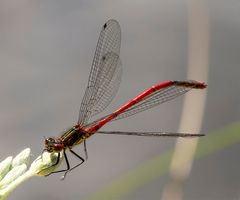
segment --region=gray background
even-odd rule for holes
[[[112,111],[132,97],[153,84],[170,79],[186,79],[188,34],[187,25],[187,2],[176,0],[109,1],[52,0],[48,1],[12,0],[0,0],[0,137],[0,160],[10,155],[14,155],[25,147],[31,147],[33,155],[38,156],[43,148],[44,136],[57,135],[75,123],[77,119],[79,106],[85,89],[95,48],[101,27],[106,20],[113,18],[118,20],[122,29],[122,40],[121,57],[123,65],[123,76],[121,86],[114,102],[109,107],[108,112]],[[47,178],[35,178],[28,181],[16,190],[8,199],[79,199],[87,197],[128,170],[161,153],[174,147],[175,139],[160,139],[117,136],[100,136],[94,135],[88,142],[89,159],[84,165],[71,173],[64,182],[58,180],[60,175],[51,176]],[[208,4],[210,23],[210,53],[208,89],[207,103],[202,131],[207,132],[213,131],[239,120],[240,110],[240,82],[239,78],[240,72],[240,0],[210,0]],[[184,199],[209,200],[240,199],[239,144],[195,162],[193,170],[188,182]],[[183,97],[174,101],[125,120],[121,120],[108,125],[103,129],[108,130],[155,130],[177,131],[180,119]],[[159,199],[161,191],[169,177],[165,176],[132,194],[128,199]]]

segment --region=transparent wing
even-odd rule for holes
[[[154,107],[158,105],[171,100],[179,96],[184,94],[192,89],[202,89],[206,87],[207,86],[203,84],[205,83],[200,83],[196,81],[172,81],[168,86],[157,89],[144,97],[133,105],[121,112],[115,117],[110,120],[112,121],[128,117],[135,114],[146,110]],[[96,125],[96,124],[109,116],[113,115],[111,114],[106,116],[105,116],[87,125],[87,127],[90,127]],[[135,100],[134,99],[130,101],[130,102]]]
[[[145,136],[162,137],[197,137],[204,136],[204,134],[200,134],[186,133],[180,133],[164,132],[130,132],[114,131],[99,131],[96,133],[101,134],[109,134],[124,135],[141,136]]]
[[[121,113],[115,118],[112,120],[116,120],[128,117],[135,114],[146,110],[156,106],[163,103],[171,100],[179,96],[184,94],[192,89],[193,88],[182,86],[176,85],[172,85],[165,88],[163,88],[154,92],[150,95],[145,97],[142,101],[140,101],[131,107],[127,109]]]
[[[95,103],[94,104],[92,108],[91,115],[92,116],[97,114],[105,109],[109,104],[112,100],[118,90],[120,84],[122,72],[121,62],[120,61],[119,56],[114,53],[111,52],[106,54],[103,63],[104,66],[99,74],[98,81],[98,89],[92,98]]]
[[[82,125],[86,124],[91,116],[95,115],[104,110],[109,104],[115,95],[119,87],[121,76],[121,64],[119,56],[120,52],[121,36],[121,32],[119,23],[115,20],[108,20],[102,28],[96,49],[89,78],[88,85],[83,98],[80,108],[78,123]]]

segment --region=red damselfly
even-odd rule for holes
[[[88,158],[86,144],[86,139],[95,133],[100,134],[115,134],[124,135],[147,136],[189,137],[196,137],[203,136],[203,134],[180,133],[160,132],[135,132],[107,131],[99,131],[100,128],[104,126],[108,122],[128,117],[137,113],[148,109],[175,98],[187,92],[192,89],[202,89],[206,88],[206,84],[203,82],[191,81],[176,81],[172,80],[157,84],[151,87],[112,113],[97,120],[90,122],[91,117],[103,111],[110,103],[118,90],[121,78],[121,74],[122,70],[121,66],[120,57],[121,32],[119,23],[115,20],[111,19],[103,25],[97,45],[93,61],[87,88],[84,95],[80,108],[79,117],[77,123],[72,127],[66,131],[59,137],[50,137],[45,140],[45,147],[44,151],[58,153],[58,157],[55,166],[59,163],[61,153],[63,153],[66,163],[67,169],[57,171],[50,173],[65,172],[64,178],[68,172],[79,166]],[[72,167],[70,165],[67,157],[66,150],[68,150],[75,156],[80,159],[80,163]],[[84,143],[85,159],[72,150],[73,146]]]

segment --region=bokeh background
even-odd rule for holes
[[[10,155],[15,155],[26,146],[32,149],[33,159],[40,154],[43,148],[44,136],[56,136],[76,122],[80,103],[86,87],[94,52],[101,27],[107,19],[113,18],[119,21],[122,31],[122,38],[121,57],[123,65],[123,73],[122,82],[117,96],[105,113],[112,111],[143,90],[158,82],[171,79],[183,80],[188,78],[199,79],[203,77],[188,77],[189,53],[189,4],[193,1],[163,0],[118,1],[102,0],[97,1],[63,0],[40,1],[21,0],[0,0],[0,152],[0,161]],[[87,143],[89,158],[86,163],[69,174],[65,181],[60,181],[60,174],[47,177],[34,178],[21,185],[8,199],[90,199],[99,192],[130,172],[162,154],[175,148],[176,139],[168,138],[148,138],[124,136],[96,135],[89,139]],[[240,0],[212,0],[204,1],[204,12],[207,16],[209,32],[208,55],[208,75],[206,79],[208,88],[201,132],[206,133],[205,141],[211,135],[235,122],[239,122],[240,110],[240,53]],[[240,144],[236,143],[194,161],[192,171],[184,183],[183,199],[210,200],[235,200],[240,199],[240,174],[239,170],[240,160],[239,154]],[[110,130],[155,131],[160,130],[177,132],[181,119],[184,97],[175,100],[133,117],[114,122],[106,126],[103,130]],[[112,199],[127,199],[132,200],[161,199],[164,189],[171,179],[169,173],[160,176],[157,172],[155,178],[134,189],[128,191],[126,195],[120,196],[115,195]],[[190,95],[206,95],[204,91],[192,91]],[[99,196],[99,199],[111,199],[107,196]],[[77,147],[76,151],[84,152],[82,147]],[[193,118],[195,114],[193,109],[191,114]],[[69,156],[73,163],[77,161]]]

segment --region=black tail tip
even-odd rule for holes
[[[205,82],[191,81],[175,81],[175,83],[174,81],[175,85],[185,87],[197,89],[204,89],[208,86],[207,85]]]

